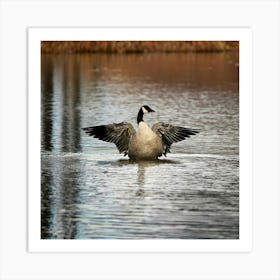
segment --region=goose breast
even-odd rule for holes
[[[156,159],[160,156],[162,155],[163,149],[162,141],[161,141],[160,137],[153,132],[146,123],[142,122],[139,125],[137,132],[131,140],[129,144],[129,149],[128,154],[130,158],[135,159]]]

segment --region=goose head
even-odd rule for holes
[[[138,125],[142,120],[143,122],[143,118],[144,114],[152,112],[156,112],[147,105],[143,105],[140,109],[137,116],[137,121]]]

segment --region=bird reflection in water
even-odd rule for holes
[[[145,184],[146,176],[145,177],[146,172],[149,168],[154,167],[161,164],[166,164],[170,163],[175,164],[176,162],[177,161],[169,160],[156,160],[152,161],[141,161],[137,162],[137,168],[138,166],[137,173],[137,178],[138,188],[136,192],[136,196],[139,197],[144,198],[145,196],[145,187],[144,189]]]

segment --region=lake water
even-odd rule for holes
[[[238,53],[191,53],[189,54],[122,54],[42,55],[41,108],[41,239],[148,239],[155,238],[198,239],[239,239],[239,76]],[[150,125],[159,121],[169,122],[175,125],[200,129],[200,133],[184,141],[172,145],[170,154],[156,162],[146,162],[132,163],[117,150],[114,144],[104,142],[90,137],[82,131],[83,127],[127,121],[137,127],[136,118],[140,105],[148,105],[157,112],[145,116],[144,120]]]

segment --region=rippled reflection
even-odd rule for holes
[[[110,55],[42,55],[41,133],[41,239],[93,239],[100,238],[135,239],[144,238],[235,239],[239,237],[239,79],[238,54],[232,53],[217,54],[166,54]],[[160,121],[170,122],[177,125],[201,129],[201,133],[185,141],[175,144],[167,158],[152,162],[132,162],[120,155],[114,145],[88,137],[81,129],[83,127],[114,122],[128,121],[136,125],[136,114],[142,104],[148,104],[157,111],[145,119],[150,124]]]

